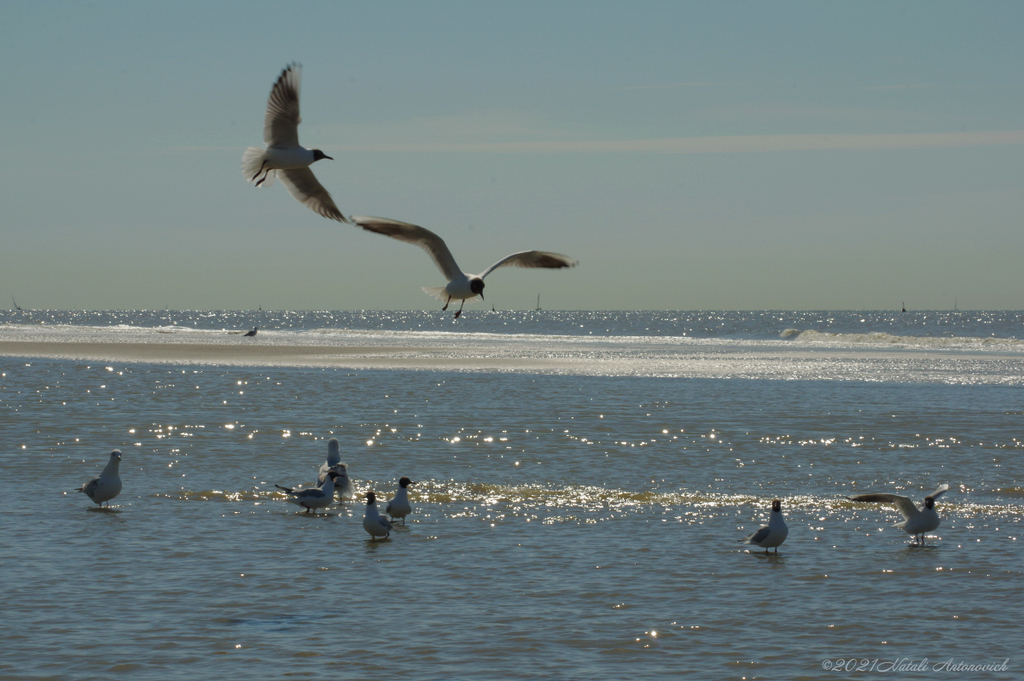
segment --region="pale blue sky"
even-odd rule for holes
[[[444,284],[428,257],[414,247],[321,218],[294,201],[280,185],[256,190],[240,177],[241,152],[260,144],[267,93],[283,67],[293,60],[303,63],[301,142],[335,157],[312,167],[344,213],[382,216],[422,224],[446,239],[464,270],[476,272],[511,251],[535,248],[566,253],[581,260],[578,269],[557,272],[503,269],[489,276],[486,307],[532,309],[538,292],[549,309],[802,309],[949,308],[1024,309],[1024,46],[1024,2],[658,2],[325,2],[0,2],[0,294],[31,308],[147,308],[436,309],[419,287]]]

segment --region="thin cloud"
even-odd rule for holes
[[[757,153],[795,151],[878,150],[899,150],[1024,144],[1024,130],[969,132],[870,134],[809,134],[753,135],[627,140],[580,140],[558,141],[397,143],[358,145],[342,145],[342,149],[349,151],[374,152],[487,153],[544,154],[587,153],[651,153],[674,154],[711,153]]]

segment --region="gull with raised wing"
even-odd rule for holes
[[[242,156],[242,175],[257,186],[270,187],[276,176],[294,198],[321,216],[347,223],[348,221],[335,204],[327,190],[320,184],[308,166],[321,159],[334,160],[319,149],[307,149],[299,145],[297,128],[301,120],[299,109],[299,96],[301,77],[301,66],[294,63],[284,69],[270,92],[264,120],[264,142],[268,145],[267,149],[248,147]]]
[[[914,537],[917,544],[924,545],[924,534],[933,531],[939,527],[940,519],[935,509],[935,500],[949,489],[949,484],[942,483],[931,495],[926,496],[920,508],[916,507],[912,500],[907,497],[888,493],[868,493],[848,497],[849,501],[860,502],[871,502],[892,503],[905,519],[895,525]]]
[[[318,509],[328,507],[334,500],[334,481],[338,474],[330,470],[322,486],[302,489],[284,487],[279,485],[275,486],[289,495],[289,502],[305,508],[307,514],[311,511],[315,514]]]
[[[784,542],[788,535],[788,528],[784,520],[781,510],[781,500],[775,499],[772,503],[772,508],[768,524],[738,542],[765,548],[766,555],[769,548],[774,547],[777,555],[779,546]]]
[[[407,477],[402,477],[399,481],[399,488],[396,493],[395,497],[388,502],[385,509],[385,513],[393,520],[398,519],[402,519],[402,524],[405,525],[405,517],[411,513],[412,508],[408,496],[408,486],[414,483]]]
[[[503,267],[544,268],[556,269],[576,266],[579,262],[564,255],[536,250],[519,252],[504,257],[479,274],[464,273],[459,267],[443,239],[427,229],[419,226],[385,218],[362,216],[352,216],[351,221],[366,230],[394,238],[423,248],[436,264],[448,281],[445,287],[422,287],[427,294],[446,302],[442,310],[446,310],[452,299],[463,301],[454,317],[459,318],[465,302],[475,300],[478,296],[483,300],[484,278],[494,270]]]
[[[104,501],[109,508],[109,501],[118,496],[122,489],[122,484],[119,474],[119,465],[122,455],[120,450],[114,449],[109,456],[108,461],[98,477],[93,478],[75,490],[84,493],[94,502],[101,507]]]
[[[337,474],[334,483],[334,489],[341,501],[345,501],[353,499],[355,495],[355,489],[353,483],[348,474],[347,464],[341,462],[339,441],[335,438],[331,438],[328,442],[328,458],[320,468],[318,476],[318,486],[322,486],[326,479],[328,472],[333,471]]]
[[[381,516],[376,506],[376,496],[372,491],[366,494],[367,503],[363,523],[363,527],[371,536],[371,541],[379,537],[387,538],[393,528],[392,523],[386,518]]]

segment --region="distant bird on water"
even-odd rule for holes
[[[785,540],[788,535],[788,528],[784,520],[781,510],[781,500],[775,499],[772,503],[772,509],[768,524],[738,542],[765,548],[766,555],[769,548],[774,547],[777,555],[779,547]]]
[[[119,474],[119,465],[122,455],[120,450],[116,449],[111,452],[106,465],[98,477],[93,478],[83,485],[75,490],[84,493],[94,502],[101,507],[104,501],[109,508],[109,501],[118,496],[122,489],[122,484]]]
[[[399,481],[399,487],[394,498],[388,502],[385,509],[385,513],[393,520],[398,519],[402,519],[402,524],[405,525],[405,517],[411,513],[412,509],[411,504],[408,498],[408,486],[414,483],[407,477],[402,477]]]
[[[381,516],[376,506],[376,496],[372,491],[366,494],[367,505],[363,522],[363,527],[371,536],[372,540],[380,537],[387,538],[393,528],[392,524],[388,519]]]
[[[465,302],[475,300],[478,296],[483,300],[484,278],[494,270],[503,267],[544,268],[555,269],[573,267],[579,262],[564,255],[536,250],[513,253],[496,262],[480,274],[465,273],[459,267],[443,239],[431,231],[419,226],[385,218],[362,216],[353,216],[350,221],[366,230],[394,238],[423,248],[442,272],[448,282],[445,287],[422,287],[427,294],[446,302],[442,310],[446,310],[452,299],[461,300],[460,308],[455,315],[456,319],[460,316]]]
[[[321,466],[318,475],[318,485],[322,485],[327,478],[327,474],[332,471],[336,473],[336,477],[334,481],[334,489],[341,501],[352,500],[355,496],[355,488],[348,474],[347,465],[341,461],[339,440],[332,438],[328,442],[328,458]]]
[[[905,521],[895,524],[913,537],[918,544],[924,545],[924,534],[933,531],[940,525],[940,519],[935,508],[935,500],[949,489],[949,484],[942,483],[931,495],[926,496],[920,508],[916,507],[911,499],[904,496],[886,493],[869,493],[848,497],[849,501],[860,502],[873,502],[892,503],[904,518]]]
[[[244,337],[255,337],[257,334],[258,328],[254,327],[252,330],[244,334]]]
[[[327,478],[321,487],[314,487],[302,489],[297,489],[275,485],[279,489],[289,495],[289,502],[305,508],[308,514],[311,510],[315,514],[318,509],[330,506],[334,501],[334,480],[338,475],[332,471],[327,473]]]
[[[256,186],[271,187],[276,176],[294,198],[321,216],[345,223],[349,222],[337,207],[330,195],[314,175],[308,166],[321,159],[334,160],[319,149],[307,149],[299,145],[297,128],[301,120],[299,109],[299,96],[301,77],[301,66],[294,63],[285,68],[270,92],[264,120],[264,141],[268,146],[266,150],[255,147],[248,147],[242,156],[242,175],[250,182],[254,182]]]

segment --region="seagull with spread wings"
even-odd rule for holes
[[[301,78],[301,66],[294,63],[285,68],[271,90],[264,119],[264,142],[268,145],[267,149],[248,147],[242,156],[242,175],[257,186],[270,187],[276,176],[294,198],[321,216],[347,223],[348,221],[335,204],[330,195],[315,177],[309,166],[320,159],[334,159],[318,149],[307,149],[299,145],[297,128],[301,120],[299,109],[299,94]]]
[[[463,301],[454,317],[459,318],[466,301],[475,300],[478,296],[483,300],[484,278],[494,270],[503,267],[548,268],[555,269],[573,267],[579,263],[565,255],[535,250],[513,253],[499,260],[479,274],[469,274],[461,270],[443,239],[427,229],[416,225],[385,218],[362,216],[351,216],[352,223],[367,230],[418,246],[426,251],[448,281],[445,287],[422,287],[427,294],[446,302],[442,310],[446,310],[452,299]]]
[[[923,504],[918,508],[908,497],[887,493],[868,493],[848,497],[849,501],[860,502],[880,502],[893,504],[902,515],[905,521],[895,524],[916,539],[920,545],[924,545],[924,534],[933,531],[940,525],[940,519],[935,508],[935,500],[949,489],[949,484],[942,483],[931,495],[925,497]]]

